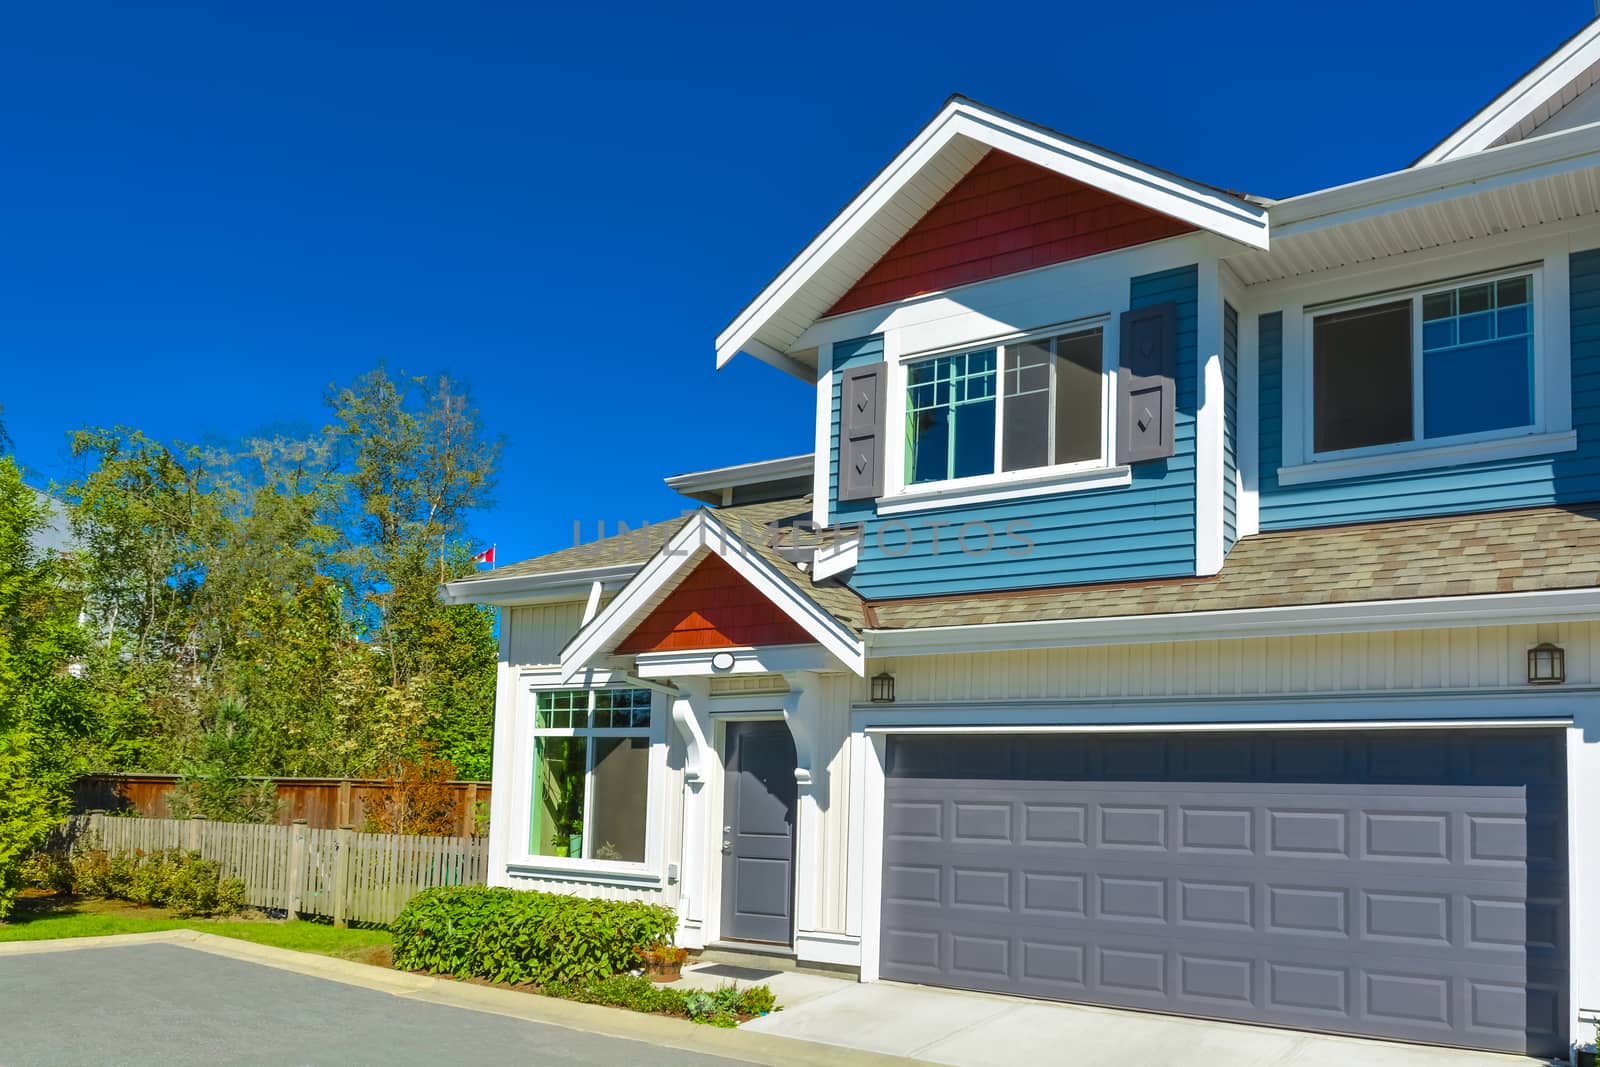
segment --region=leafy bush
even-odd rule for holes
[[[244,885],[238,879],[222,877],[219,865],[195,853],[175,849],[110,853],[103,849],[91,848],[74,853],[71,862],[73,890],[79,895],[127,900],[146,905],[171,907],[180,917],[234,914],[244,906]]]
[[[657,905],[500,888],[448,887],[426,890],[412,898],[391,925],[395,967],[512,983],[535,983],[541,986],[582,986],[618,975],[636,964],[636,947],[674,940],[677,919],[673,910]]]
[[[34,854],[23,866],[21,872],[21,882],[24,886],[70,894],[73,887],[73,871],[70,856],[64,849],[44,849]]]
[[[770,1014],[777,1009],[776,998],[769,986],[764,985],[748,986],[742,993],[737,1009],[740,1014],[755,1016]]]
[[[682,990],[658,984],[643,976],[619,975],[583,984],[575,985],[555,983],[542,988],[545,994],[575,1001],[627,1008],[635,1011],[687,1017],[686,995]]]

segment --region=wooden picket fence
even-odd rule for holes
[[[328,916],[341,926],[349,921],[389,923],[416,892],[435,886],[487,884],[487,838],[361,834],[349,828],[318,829],[299,821],[287,826],[212,822],[200,818],[185,820],[115,817],[96,812],[72,818],[63,835],[81,845],[94,842],[111,852],[179,848],[195,851],[219,864],[224,875],[242,880],[248,905],[295,914]]]

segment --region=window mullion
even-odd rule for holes
[[[1411,362],[1412,388],[1413,441],[1420,441],[1426,438],[1424,422],[1423,339],[1423,292],[1412,296]]]
[[[1048,389],[1046,409],[1046,426],[1047,448],[1045,467],[1053,466],[1058,462],[1057,441],[1057,406],[1059,402],[1059,386],[1057,373],[1058,363],[1057,349],[1061,337],[1051,338],[1049,347],[1050,351],[1047,367],[1048,373]]]
[[[1005,470],[1002,448],[1006,412],[1005,397],[1007,391],[1005,378],[1006,372],[1007,346],[1002,345],[997,347],[995,389],[994,399],[995,405],[995,429],[993,445],[993,472],[1001,472]]]

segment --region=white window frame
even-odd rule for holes
[[[589,693],[587,714],[592,717],[597,693],[607,690],[639,690],[647,687],[624,683],[613,685],[523,685],[520,692],[516,746],[519,772],[513,784],[516,817],[508,867],[513,874],[649,885],[662,884],[665,823],[661,794],[666,779],[669,709],[661,690],[650,688],[650,727],[598,728],[542,728],[537,725],[537,702],[540,693],[582,691]],[[610,738],[648,738],[650,745],[646,786],[645,857],[643,861],[600,860],[587,857],[563,857],[538,854],[532,846],[535,820],[538,739],[545,738],[578,738],[594,741]],[[583,815],[585,853],[592,849],[590,834],[594,797],[592,783],[594,748],[587,745]]]
[[[1288,485],[1376,475],[1571,451],[1577,444],[1572,431],[1568,367],[1570,344],[1567,268],[1564,249],[1559,256],[1464,274],[1439,276],[1375,293],[1302,305],[1286,312],[1284,342],[1284,455],[1278,474],[1280,484]],[[1528,275],[1533,336],[1533,421],[1531,425],[1426,439],[1422,408],[1424,398],[1421,300],[1428,294]],[[1314,320],[1324,315],[1401,301],[1410,300],[1413,306],[1411,329],[1412,440],[1316,453],[1315,449]]]
[[[1083,489],[1125,485],[1131,483],[1131,471],[1113,464],[1116,393],[1116,320],[1110,314],[1098,314],[1043,327],[894,355],[886,350],[885,357],[891,368],[887,408],[886,475],[885,494],[878,501],[878,514],[883,515],[999,499],[1008,499],[1059,492],[1071,488]],[[1008,347],[1035,341],[1096,331],[1100,331],[1102,348],[1100,454],[1095,459],[1008,471],[1002,470],[1005,417],[1005,367]],[[906,420],[910,366],[922,361],[990,348],[996,349],[996,400],[993,473],[908,484]],[[1057,372],[1051,359],[1052,384]]]

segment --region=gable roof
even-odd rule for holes
[[[787,351],[807,327],[827,314],[837,301],[993,148],[1145,208],[1250,247],[1265,248],[1268,242],[1267,212],[1260,202],[1161,170],[956,95],[718,336],[716,344],[719,368],[742,350],[807,381],[814,380],[814,364]]]
[[[1410,165],[1414,167],[1427,166],[1526,138],[1586,90],[1600,82],[1600,18],[1591,21],[1485,106]]]
[[[708,554],[714,554],[792,620],[831,656],[859,676],[864,675],[865,653],[861,633],[867,618],[861,597],[846,586],[832,581],[817,582],[760,539],[744,539],[721,513],[703,509],[692,516],[597,615],[569,641],[560,654],[563,678],[571,679],[615,647],[648,614],[663,603]]]

